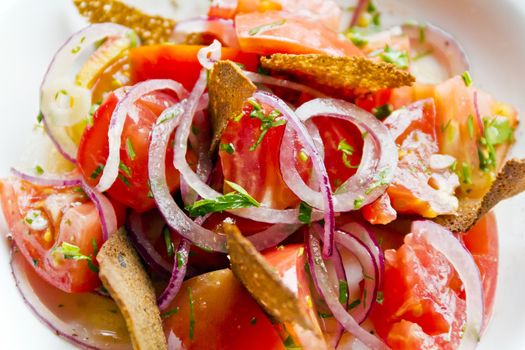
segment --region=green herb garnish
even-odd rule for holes
[[[361,196],[360,196],[354,200],[354,209],[357,210],[361,209],[363,205],[364,201],[364,198]]]
[[[185,265],[184,258],[181,252],[177,252],[176,257],[177,262],[177,266],[179,269],[183,266]]]
[[[351,163],[349,157],[353,155],[354,149],[351,145],[350,146],[346,140],[347,139],[343,139],[339,142],[337,150],[342,152],[342,160],[345,166],[349,168],[356,168],[359,166],[357,165],[351,165]]]
[[[186,206],[185,209],[189,212],[190,216],[196,217],[206,215],[204,214],[215,212],[221,212],[225,210],[252,207],[259,207],[260,203],[247,193],[246,190],[239,185],[226,180],[225,182],[231,187],[233,188],[234,192],[231,192],[213,199],[205,199],[197,201],[194,204]]]
[[[351,310],[355,308],[361,304],[361,300],[359,299],[357,299],[353,301],[348,305],[348,310]]]
[[[40,123],[42,122],[44,117],[42,112],[38,112],[40,113],[37,115],[37,122]]]
[[[472,85],[472,79],[470,74],[469,71],[465,71],[461,76],[466,86],[468,87]]]
[[[389,183],[386,179],[387,175],[388,175],[389,169],[383,169],[383,170],[379,172],[377,176],[376,175],[375,180],[365,192],[366,195],[368,195],[377,188],[381,186],[386,185]]]
[[[44,170],[40,165],[36,165],[35,168],[35,173],[38,175],[42,175],[44,174]]]
[[[189,324],[189,336],[190,340],[193,340],[194,334],[195,321],[194,304],[190,287],[188,287],[187,290],[188,294],[190,311]]]
[[[392,112],[392,105],[391,105],[387,103],[381,106],[376,107],[372,109],[372,113],[374,114],[377,119],[382,120],[388,117]]]
[[[384,293],[382,291],[378,291],[377,294],[376,298],[376,302],[379,304],[382,304],[384,300]]]
[[[497,161],[496,148],[495,146],[503,144],[507,142],[512,142],[514,139],[514,129],[510,124],[509,119],[497,117],[491,120],[488,118],[483,118],[484,130],[483,135],[479,141],[478,154],[480,165],[480,169],[484,171],[489,171],[495,169]]]
[[[260,104],[254,99],[249,99],[248,102],[253,108],[250,114],[250,118],[255,118],[260,120],[261,124],[260,129],[261,133],[258,138],[256,142],[250,147],[249,151],[254,151],[262,141],[269,129],[280,126],[286,124],[286,120],[284,119],[274,120],[282,114],[276,110],[271,111],[267,116],[264,112],[264,110]]]
[[[119,168],[126,176],[130,177],[132,176],[131,169],[122,162],[119,163]]]
[[[126,152],[128,156],[129,159],[133,161],[136,157],[136,153],[134,149],[133,145],[130,138],[126,138]]]
[[[472,115],[473,114],[469,114],[467,122],[467,124],[469,135],[472,139],[474,136],[474,119]]]
[[[94,264],[92,258],[88,256],[82,254],[79,247],[66,242],[62,242],[61,246],[54,249],[54,252],[62,254],[64,259],[82,260],[86,260],[88,265],[89,269],[96,273],[100,272],[99,271],[98,267]]]
[[[229,154],[231,155],[232,154],[235,152],[235,149],[232,143],[225,144],[221,143],[220,146],[220,150],[224,151]]]
[[[301,203],[299,207],[299,213],[298,217],[299,221],[300,221],[305,224],[310,224],[311,222],[312,207],[307,204],[308,203],[302,202]]]
[[[402,69],[408,69],[409,65],[409,57],[407,52],[401,51],[394,49],[387,45],[382,53],[379,54],[379,57],[385,62],[393,64]]]
[[[251,36],[257,35],[259,32],[269,30],[282,25],[287,21],[284,19],[281,20],[277,21],[266,24],[261,25],[253,28],[249,30],[248,34]]]
[[[172,309],[160,314],[161,318],[164,319],[171,317],[173,315],[178,313],[179,309],[179,307],[174,307],[176,308]]]
[[[346,304],[348,299],[348,284],[346,280],[339,280],[339,302],[342,304]]]
[[[91,175],[89,176],[93,179],[95,179],[99,176],[100,176],[104,169],[104,165],[98,165]]]
[[[174,246],[173,241],[172,241],[170,232],[167,226],[166,225],[163,229],[163,235],[167,253],[168,257],[170,257],[170,258],[174,256]]]

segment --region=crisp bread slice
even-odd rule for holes
[[[334,89],[342,89],[346,90],[355,89],[362,89],[371,91],[375,91],[386,88],[394,88],[411,85],[416,80],[408,71],[399,69],[395,65],[388,63],[374,61],[368,58],[355,56],[349,57],[341,57],[319,54],[305,54],[301,55],[289,54],[274,54],[270,56],[261,58],[261,63],[264,68],[280,73],[284,73],[308,80],[318,85],[325,86]]]
[[[239,66],[233,62],[228,60],[216,62],[210,71],[208,84],[209,102],[209,110],[213,131],[213,137],[211,147],[213,151],[219,142],[223,132],[231,119],[239,115],[242,111],[245,101],[254,94],[257,89],[250,79],[245,76]]]
[[[492,184],[489,190],[484,197],[479,199],[461,198],[458,211],[456,215],[449,215],[437,217],[434,221],[448,228],[453,232],[466,232],[485,214],[501,201],[511,197],[525,190],[525,159],[512,159],[507,161]]]
[[[99,263],[100,270],[99,275],[103,284],[117,304],[126,322],[134,350],[160,350],[167,349],[167,344],[163,331],[160,313],[156,303],[156,298],[153,286],[137,254],[128,239],[124,230],[120,230],[111,236],[102,247],[96,258]]]

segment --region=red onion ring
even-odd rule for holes
[[[417,236],[421,237],[447,258],[458,274],[464,286],[466,298],[466,323],[464,332],[458,349],[475,349],[479,341],[482,329],[484,308],[483,299],[483,289],[480,274],[476,264],[472,256],[460,241],[449,231],[440,225],[430,221],[415,221],[412,225],[412,233]]]
[[[66,130],[61,127],[57,127],[48,123],[47,118],[43,115],[42,119],[45,132],[46,132],[55,146],[58,152],[66,159],[74,164],[77,164],[76,158],[78,146],[74,143],[67,133]]]
[[[334,266],[336,277],[338,281],[347,281],[346,274],[344,266],[341,255],[337,246],[334,246],[333,254],[330,258]],[[338,321],[337,325],[336,334],[333,340],[333,345],[334,349],[336,349],[344,333],[344,328]],[[346,292],[346,298],[342,301],[340,297],[339,300],[342,306],[346,309],[348,309],[349,294]],[[319,294],[323,293],[315,286]]]
[[[310,95],[314,97],[327,97],[324,93],[305,85],[287,80],[264,75],[248,71],[242,71],[252,82],[278,86],[293,90],[299,91]]]
[[[226,237],[204,228],[193,221],[180,209],[170,193],[167,185],[165,173],[165,159],[170,135],[178,125],[180,121],[179,117],[174,117],[166,121],[155,125],[152,130],[148,165],[151,190],[158,207],[161,213],[165,218],[168,225],[189,241],[198,246],[205,249],[222,252],[226,252]],[[278,224],[272,226],[266,230],[249,237],[250,240],[258,251],[276,245],[297,230],[298,225],[290,225]],[[160,115],[158,120],[166,120],[165,116],[171,114],[179,116],[184,113],[184,106],[187,105],[185,99],[166,110]],[[202,77],[207,78],[204,73]]]
[[[389,131],[379,120],[369,113],[346,101],[326,98],[328,99],[315,99],[305,103],[296,110],[297,116],[304,122],[315,116],[327,116],[346,120],[354,124],[362,131],[368,133],[364,140],[363,155],[356,174],[343,183],[333,196],[335,212],[347,212],[370,203],[382,195],[392,180],[398,161],[397,147]],[[281,148],[280,161],[283,179],[288,186],[299,198],[315,208],[322,208],[323,195],[312,189],[303,181],[295,167],[288,164],[294,164],[295,152],[292,135],[290,131],[286,129]]]
[[[317,287],[321,291],[321,295],[334,316],[337,320],[347,331],[353,335],[369,348],[373,350],[377,350],[389,349],[389,347],[378,338],[362,328],[340,303],[337,295],[331,285],[327,271],[323,260],[320,243],[311,230],[306,236],[306,243],[310,270],[313,279]]]
[[[185,277],[186,271],[189,255],[191,245],[189,241],[183,238],[180,242],[178,247],[175,253],[175,259],[173,268],[170,280],[166,288],[157,299],[157,303],[160,310],[163,311],[168,307],[175,297],[179,290]]]
[[[350,23],[350,27],[352,27],[356,26],[359,19],[362,15],[366,8],[369,2],[369,0],[358,0],[358,2],[353,13],[352,18]]]
[[[155,248],[147,238],[144,231],[142,219],[140,214],[133,212],[129,214],[126,226],[129,238],[139,254],[150,268],[157,273],[169,276],[172,269],[172,265],[162,258]]]
[[[51,175],[41,176],[31,175],[12,168],[11,170],[12,174],[36,185],[42,186],[63,187],[73,187],[80,186],[90,199],[95,205],[100,219],[102,228],[103,240],[106,241],[110,235],[117,231],[117,221],[114,209],[111,203],[103,194],[92,188],[78,175],[67,176],[60,178],[59,176]]]
[[[407,34],[412,43],[421,44],[421,30],[424,30],[425,44],[430,45],[432,49],[438,51],[445,59],[447,63],[448,72],[451,77],[462,73],[469,70],[470,64],[468,57],[463,48],[453,36],[442,29],[429,23],[406,23],[401,26],[403,34]]]
[[[235,29],[233,20],[215,17],[202,16],[184,20],[177,23],[174,28],[171,38],[173,42],[181,44],[186,42],[188,35],[196,33],[208,33],[212,34],[220,40],[224,44],[229,47],[235,48],[239,48],[239,45]]]
[[[159,90],[170,90],[176,93],[179,99],[185,98],[187,92],[181,84],[176,81],[165,79],[143,81],[133,86],[117,104],[111,118],[108,133],[109,153],[101,176],[99,182],[96,187],[98,191],[103,192],[107,190],[112,186],[118,175],[120,160],[120,151],[122,134],[125,121],[129,112],[133,109],[135,102],[148,93]]]

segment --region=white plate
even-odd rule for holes
[[[71,34],[86,24],[75,12],[70,0],[0,0],[0,176],[6,175],[10,166],[18,163],[28,145],[28,140],[38,112],[38,88],[44,72],[55,50]],[[402,1],[384,0],[378,1],[381,9],[395,18],[427,20],[444,28],[455,35],[465,47],[472,60],[472,74],[476,84],[499,98],[515,105],[520,111],[525,112],[525,40],[525,0],[519,0],[406,0]],[[525,225],[525,195],[498,205],[497,214],[500,232],[500,272],[493,320],[481,342],[480,349],[525,349],[525,305],[522,292],[525,288],[525,235],[522,230]],[[71,345],[56,337],[34,317],[23,303],[17,292],[10,274],[8,251],[5,244],[0,244],[0,349],[73,349]],[[183,7],[177,14],[166,0],[135,0],[131,3],[142,4],[154,12],[181,16],[188,14],[194,16],[202,12],[207,1],[176,1]],[[516,134],[518,141],[512,152],[523,157],[525,153],[524,127]]]

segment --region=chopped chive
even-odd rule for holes
[[[194,336],[195,319],[194,306],[192,295],[190,286],[187,289],[188,294],[190,311],[189,326],[189,336],[190,340],[193,340]]]
[[[376,302],[379,304],[382,304],[384,300],[384,293],[382,291],[378,291],[377,294],[376,298]]]
[[[339,302],[342,304],[346,304],[346,303],[348,299],[348,284],[346,280],[339,280]]]
[[[466,86],[468,87],[472,85],[472,79],[470,74],[469,71],[464,71],[461,76]]]
[[[176,308],[172,309],[160,314],[161,318],[164,319],[171,317],[173,315],[178,313],[179,309],[179,307],[174,307]]]
[[[312,207],[307,204],[308,203],[302,202],[301,203],[299,207],[299,213],[298,217],[299,221],[300,221],[305,224],[310,224],[311,222]]]
[[[425,36],[426,26],[423,24],[422,23],[419,27],[419,43],[422,44],[426,41]]]
[[[357,299],[353,301],[348,305],[348,310],[351,310],[355,308],[360,305],[361,301],[360,299]]]
[[[37,175],[41,175],[44,174],[44,170],[40,165],[36,165],[35,167],[35,171]]]
[[[361,196],[360,196],[354,200],[354,209],[357,210],[361,209],[363,205],[364,201],[364,198]]]
[[[93,179],[95,179],[99,176],[100,176],[103,171],[104,167],[104,165],[98,165],[91,175],[89,176]]]
[[[174,255],[174,246],[173,241],[172,241],[170,232],[167,226],[165,226],[163,230],[163,232],[164,240],[168,257],[173,257]]]
[[[119,169],[123,171],[126,176],[130,177],[132,176],[131,169],[126,165],[122,162],[120,162],[119,165]]]
[[[40,113],[37,115],[37,122],[40,123],[42,122],[44,117],[42,112],[38,112]]]
[[[387,103],[387,104],[373,108],[372,112],[377,119],[382,120],[383,120],[389,116],[392,112],[392,105],[391,105]]]
[[[220,150],[224,151],[229,154],[231,155],[232,154],[235,152],[235,149],[232,143],[225,144],[221,143],[220,146]]]
[[[176,257],[177,263],[177,267],[180,268],[185,264],[184,259],[184,258],[181,252],[179,252],[181,251],[177,252]]]
[[[92,238],[92,242],[91,240],[93,251],[93,256],[96,256],[98,253],[98,246],[95,238]]]
[[[126,138],[126,152],[130,160],[134,161],[136,157],[136,153],[135,151],[132,143],[130,138]]]
[[[276,27],[283,25],[286,21],[287,20],[283,19],[278,21],[277,21],[266,24],[261,25],[253,28],[249,30],[248,34],[251,36],[257,35],[259,32],[269,30]]]
[[[257,323],[257,320],[255,316],[251,318],[250,322],[253,326],[254,325]]]
[[[118,179],[119,179],[128,187],[132,186],[131,185],[129,181],[126,177],[121,174],[118,174]]]

